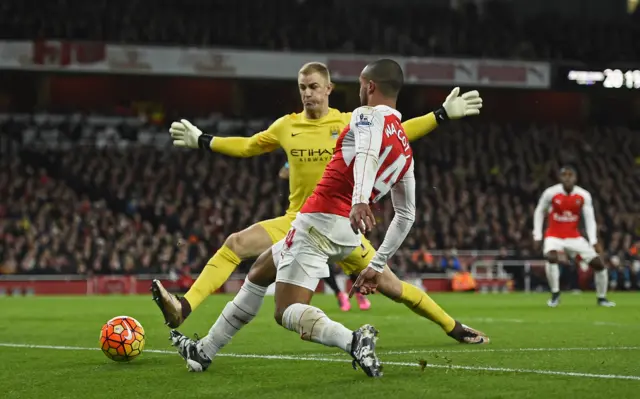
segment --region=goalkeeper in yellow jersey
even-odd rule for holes
[[[293,113],[279,118],[265,130],[250,137],[216,137],[202,132],[195,126],[185,120],[173,123],[170,130],[174,146],[188,148],[198,148],[235,157],[252,157],[282,148],[286,153],[290,169],[289,184],[290,188],[289,207],[283,216],[257,223],[228,237],[223,245],[208,262],[194,284],[183,298],[174,297],[155,279],[151,288],[154,299],[160,308],[169,327],[176,328],[211,294],[219,289],[243,260],[257,257],[286,236],[297,213],[320,179],[333,153],[339,133],[350,121],[352,113],[344,113],[329,107],[328,101],[333,87],[328,69],[324,64],[313,62],[304,65],[299,71],[298,86],[304,109],[302,113]],[[461,342],[472,343],[483,343],[488,341],[486,337],[454,320],[424,292],[415,286],[398,280],[393,289],[381,293],[397,302],[402,303],[414,312],[440,325],[444,332]],[[427,134],[446,121],[479,114],[483,103],[477,90],[459,95],[459,89],[455,88],[437,111],[403,122],[403,129],[411,142]],[[376,252],[369,241],[363,237],[361,246],[338,265],[349,275],[358,274],[367,267]],[[251,290],[263,296],[266,290],[246,281],[241,290]],[[230,301],[227,307],[234,305]]]

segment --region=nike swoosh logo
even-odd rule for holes
[[[291,137],[295,137],[299,135],[305,133],[303,132],[299,133],[291,133]]]
[[[363,258],[364,258],[368,255],[369,251],[366,252],[360,256]]]
[[[124,340],[129,340],[133,338],[133,334],[131,329],[128,323],[124,322],[122,323],[125,325],[128,332],[128,335],[124,337],[126,339]]]

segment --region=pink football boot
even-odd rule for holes
[[[351,309],[351,305],[347,294],[343,292],[341,292],[337,295],[340,309],[345,312],[349,311]]]
[[[370,309],[371,305],[370,301],[363,295],[359,293],[356,293],[356,297],[359,307],[360,310],[365,311]]]

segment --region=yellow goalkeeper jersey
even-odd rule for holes
[[[330,108],[327,115],[319,119],[307,119],[303,113],[293,113],[279,118],[265,130],[250,137],[215,137],[211,143],[211,149],[216,152],[235,157],[250,157],[270,152],[280,148],[285,151],[289,165],[289,186],[290,190],[289,205],[286,214],[293,217],[299,211],[306,200],[312,193],[316,185],[322,176],[325,168],[332,157],[337,139],[343,128],[350,123],[351,113],[346,113]],[[403,126],[406,134],[411,142],[425,135],[438,126],[434,114],[430,114],[404,122]]]

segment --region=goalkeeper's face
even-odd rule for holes
[[[328,99],[332,89],[332,83],[316,71],[308,74],[299,74],[298,79],[298,83],[301,100],[305,110],[314,112],[321,111],[328,107]]]

